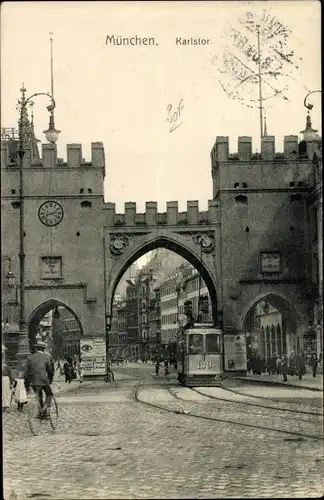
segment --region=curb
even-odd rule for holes
[[[247,377],[233,377],[234,379],[252,383],[268,385],[275,385],[285,387],[289,387],[297,389],[304,389],[314,391],[323,392],[323,389],[304,385],[303,386],[282,381],[283,382],[277,381],[267,380],[259,379],[261,380],[255,379],[251,379]]]
[[[91,385],[91,383],[89,382],[83,382],[81,385],[79,381],[77,385],[72,384],[67,387],[61,388],[56,395],[56,397],[58,397],[62,394],[64,394],[70,392],[74,390],[78,390],[80,388],[85,385]],[[62,387],[59,380],[54,380],[55,384],[56,383]],[[65,383],[64,381],[63,383]]]

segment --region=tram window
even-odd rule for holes
[[[220,336],[215,334],[209,334],[211,335],[206,335],[206,352],[209,353],[216,352],[220,352]]]
[[[189,353],[195,353],[193,354],[202,353],[203,351],[203,335],[201,334],[190,334],[189,337]]]

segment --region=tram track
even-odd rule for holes
[[[237,401],[232,399],[228,399],[215,396],[209,395],[195,388],[191,388],[193,391],[210,399],[232,403],[255,407],[258,408],[263,408],[269,410],[275,410],[289,413],[307,415],[314,416],[323,417],[323,413],[317,412],[309,412],[302,410],[298,410],[290,408],[284,408],[280,406],[272,406],[254,403],[246,401]],[[251,399],[253,399],[255,396],[234,391],[225,387],[221,387],[226,391]],[[304,421],[309,421],[309,419],[304,419]],[[267,398],[261,398],[264,399],[269,399]]]
[[[248,394],[247,393],[235,390],[233,388],[223,385],[223,389],[238,395],[249,398],[254,399],[258,399],[272,401],[276,403],[281,403],[281,401],[276,398],[265,396],[256,395]],[[319,412],[311,412],[300,410],[294,410],[290,408],[268,407],[269,408],[281,409],[283,411],[289,411],[299,413],[303,413],[311,415],[316,415],[323,416],[323,413]],[[295,402],[287,401],[286,404],[291,406],[292,405],[296,404]]]
[[[314,430],[309,433],[299,429],[291,430],[292,422],[288,422],[287,429],[273,426],[234,420],[217,416],[223,409],[217,408],[212,415],[202,412],[198,413],[194,410],[197,405],[197,401],[191,401],[185,400],[178,396],[171,387],[165,384],[150,384],[150,389],[155,388],[161,388],[167,391],[172,397],[175,402],[182,403],[181,408],[173,408],[167,405],[170,401],[165,404],[159,404],[155,402],[144,400],[140,397],[140,391],[147,388],[147,384],[143,384],[140,379],[134,387],[134,399],[139,403],[152,408],[162,411],[191,418],[196,418],[212,422],[226,423],[244,428],[254,428],[276,433],[284,434],[288,436],[294,436],[294,439],[288,438],[285,440],[293,440],[311,439],[319,441],[323,441],[323,437],[313,434]],[[318,424],[318,422],[310,422],[299,419],[295,422],[296,426],[310,424],[309,427]],[[285,417],[279,416],[258,415],[262,419],[267,418],[271,421],[275,419],[282,419]],[[241,402],[224,400],[225,402],[242,404]],[[190,406],[190,402],[192,407],[187,410],[184,408]],[[242,416],[237,412],[238,417]],[[268,407],[263,408],[268,410]]]

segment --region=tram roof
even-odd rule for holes
[[[216,331],[220,331],[220,329],[216,327],[211,323],[198,323],[188,329],[186,329],[186,332],[190,333],[194,330],[204,330],[208,329],[209,330],[213,330],[213,334]]]

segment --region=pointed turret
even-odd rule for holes
[[[40,161],[40,156],[37,144],[40,141],[36,139],[35,135],[33,118],[34,118],[33,111],[31,114],[31,120],[30,122],[27,107],[25,104],[26,100],[26,89],[23,83],[20,90],[21,92],[21,96],[20,103],[22,107],[22,111],[20,116],[19,123],[20,133],[23,140],[23,147],[26,149],[30,149],[31,153],[31,163],[38,162]],[[32,102],[31,105],[32,108]]]
[[[318,135],[317,134],[318,130],[312,128],[311,117],[309,113],[307,115],[306,122],[306,126],[305,130],[303,130],[299,133],[303,134],[303,140],[307,142],[309,141],[313,141],[318,139]]]
[[[319,137],[318,130],[312,128],[311,117],[308,112],[306,120],[306,128],[300,132],[303,136],[303,138],[299,146],[304,145],[305,152],[307,157],[312,160],[315,154],[317,155],[321,149],[321,138]]]

